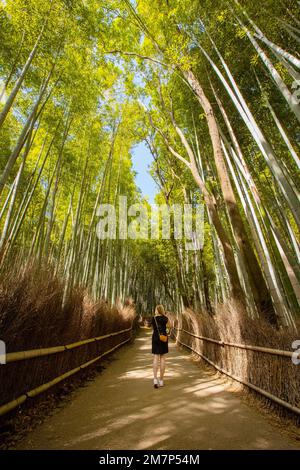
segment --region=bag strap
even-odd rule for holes
[[[159,336],[161,334],[159,330],[158,325],[155,314],[154,317],[154,318],[158,332]]]

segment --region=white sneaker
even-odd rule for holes
[[[164,386],[164,381],[160,379],[159,382],[159,386],[162,387]]]
[[[153,385],[154,383],[154,388],[158,388],[159,387],[158,383],[158,379],[154,378]]]

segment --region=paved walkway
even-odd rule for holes
[[[125,346],[114,354],[112,362],[108,366],[94,381],[76,391],[72,400],[60,409],[34,430],[18,445],[19,449],[157,449],[300,449],[300,444],[272,425],[260,412],[244,403],[238,394],[233,391],[225,379],[217,377],[213,371],[202,370],[192,360],[188,352],[178,350],[174,344],[170,344],[170,353],[167,358],[167,370],[164,389],[153,389],[152,381],[151,331],[143,330],[132,345]]]

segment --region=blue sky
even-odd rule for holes
[[[157,192],[157,187],[153,179],[149,173],[149,167],[152,161],[152,157],[150,151],[144,143],[140,143],[136,145],[132,151],[132,158],[133,168],[137,173],[135,178],[137,186],[141,189],[143,195],[148,198],[150,204],[154,204],[154,199]]]

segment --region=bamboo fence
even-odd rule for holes
[[[11,363],[55,354],[59,354],[69,350],[72,350],[88,344],[93,343],[125,333],[130,333],[128,338],[94,358],[70,370],[39,386],[34,388],[14,399],[0,406],[0,416],[3,416],[25,402],[28,398],[32,398],[44,392],[50,388],[78,372],[84,369],[98,361],[103,357],[107,355],[126,343],[131,340],[132,334],[132,327],[116,332],[66,345],[40,349],[36,349],[27,351],[14,352],[6,354],[6,363]]]
[[[174,334],[175,331],[185,333],[190,336],[194,337],[203,341],[215,344],[222,348],[227,348],[225,347],[254,351],[261,353],[278,356],[292,358],[295,353],[290,351],[257,346],[241,343],[235,343],[219,340],[196,334],[182,328],[173,327],[172,330],[173,335],[177,343],[187,348],[199,356],[218,371],[226,375],[232,379],[251,389],[279,405],[300,416],[300,408],[291,404],[287,401],[282,399],[275,395],[232,373],[219,366],[200,351],[185,343],[179,339],[179,335]],[[300,353],[296,356],[300,358]]]

